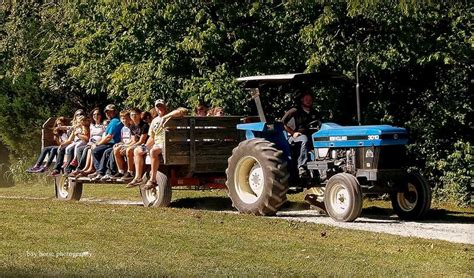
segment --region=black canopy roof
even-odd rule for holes
[[[236,78],[238,82],[242,82],[243,87],[248,88],[256,88],[264,86],[276,86],[290,83],[301,84],[310,84],[315,81],[334,80],[338,80],[347,82],[351,82],[347,77],[341,74],[333,73],[323,73],[320,72],[316,73],[294,73],[282,74],[268,75],[252,76]]]

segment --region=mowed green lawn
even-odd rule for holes
[[[472,245],[455,244],[442,241],[418,239],[343,229],[321,225],[290,222],[281,219],[222,213],[214,210],[229,209],[230,204],[223,191],[174,191],[173,208],[146,208],[139,206],[109,205],[90,202],[62,202],[50,198],[37,200],[9,199],[4,196],[52,197],[53,191],[51,187],[39,186],[17,186],[8,188],[0,188],[0,221],[2,225],[0,232],[0,276],[76,275],[165,276],[388,276],[473,276],[474,249]],[[86,185],[83,197],[140,200],[137,190],[131,190],[116,186]],[[472,208],[466,212],[471,216]]]

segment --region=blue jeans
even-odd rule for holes
[[[298,168],[302,168],[300,167],[306,168],[306,166],[308,159],[308,153],[310,149],[309,150],[308,137],[303,134],[295,138],[290,136],[289,140],[289,143],[300,143],[300,148],[295,149],[298,156],[297,163]]]
[[[97,145],[95,149],[92,152],[93,163],[95,168],[97,172],[103,175],[105,172],[107,165],[106,166],[110,153],[110,151],[108,156],[105,154],[106,150],[110,149],[114,146],[111,144],[108,144],[104,145]],[[103,172],[100,171],[103,170]]]
[[[47,155],[48,155],[48,159],[46,165],[46,167],[49,167],[52,163],[53,160],[57,153],[58,147],[59,146],[47,146],[49,147],[44,147],[41,151],[40,155],[35,165],[36,166],[38,166],[42,164],[46,156]]]

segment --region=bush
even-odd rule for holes
[[[48,177],[45,175],[36,175],[25,172],[32,164],[30,159],[23,158],[17,159],[11,159],[11,163],[7,170],[4,172],[4,176],[3,178],[7,181],[12,181],[15,185],[22,184],[26,184],[30,185],[37,184],[44,184],[48,183]]]
[[[455,143],[455,151],[445,159],[438,161],[438,170],[442,171],[442,175],[440,179],[442,183],[441,187],[435,188],[435,196],[437,200],[452,202],[459,206],[467,207],[471,205],[471,188],[473,181],[473,177],[474,173],[473,168],[474,164],[473,155],[473,146],[468,142],[459,141]]]

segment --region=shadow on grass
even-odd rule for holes
[[[176,208],[185,208],[203,210],[217,211],[226,210],[234,210],[231,200],[227,197],[219,197],[210,196],[206,197],[201,197],[183,198],[173,201],[170,206]]]
[[[231,210],[235,210],[232,205],[230,198],[226,197],[220,197],[209,196],[205,197],[200,197],[184,198],[178,199],[172,202],[170,206],[176,208],[186,208],[193,209],[214,211]],[[306,210],[310,209],[310,205],[306,203],[302,202],[286,202],[281,208],[281,210]]]

